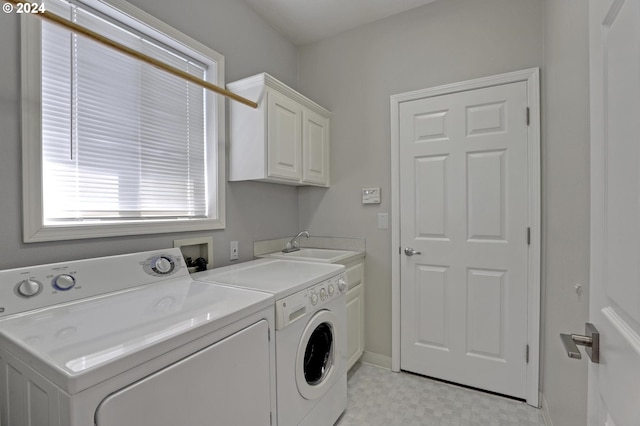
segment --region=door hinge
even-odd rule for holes
[[[527,343],[525,353],[526,364],[527,363],[528,365],[529,361],[529,346]]]
[[[272,412],[270,412],[270,425],[273,425],[273,419]]]
[[[399,246],[399,255],[403,254],[402,253],[402,248],[403,247]]]
[[[271,336],[270,327],[268,330],[268,340],[270,343],[271,339]]]
[[[527,245],[530,245],[531,243],[531,229],[529,226],[527,229]]]
[[[528,107],[526,107],[526,125],[529,126],[530,124],[530,108]]]

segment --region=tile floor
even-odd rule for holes
[[[405,373],[396,373],[366,364],[356,364],[349,374],[348,383],[348,408],[335,426],[545,426],[541,411],[524,403],[493,395],[487,394]]]

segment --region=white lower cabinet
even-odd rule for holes
[[[348,368],[351,368],[359,359],[362,356],[364,349],[364,262],[362,258],[356,262],[345,265],[348,288],[347,297],[347,340]]]

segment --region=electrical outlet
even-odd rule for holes
[[[238,258],[238,252],[239,250],[238,245],[238,241],[231,241],[230,244],[230,260],[237,260]]]

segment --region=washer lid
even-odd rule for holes
[[[344,265],[270,259],[259,259],[228,267],[205,271],[192,275],[195,279],[209,282],[222,283],[240,287],[273,293],[277,300],[312,286],[344,271]]]
[[[0,345],[27,364],[32,366],[69,393],[73,394],[169,351],[185,343],[210,333],[273,304],[273,295],[225,286],[194,282],[188,278],[147,285],[116,293],[7,317],[0,321]]]

